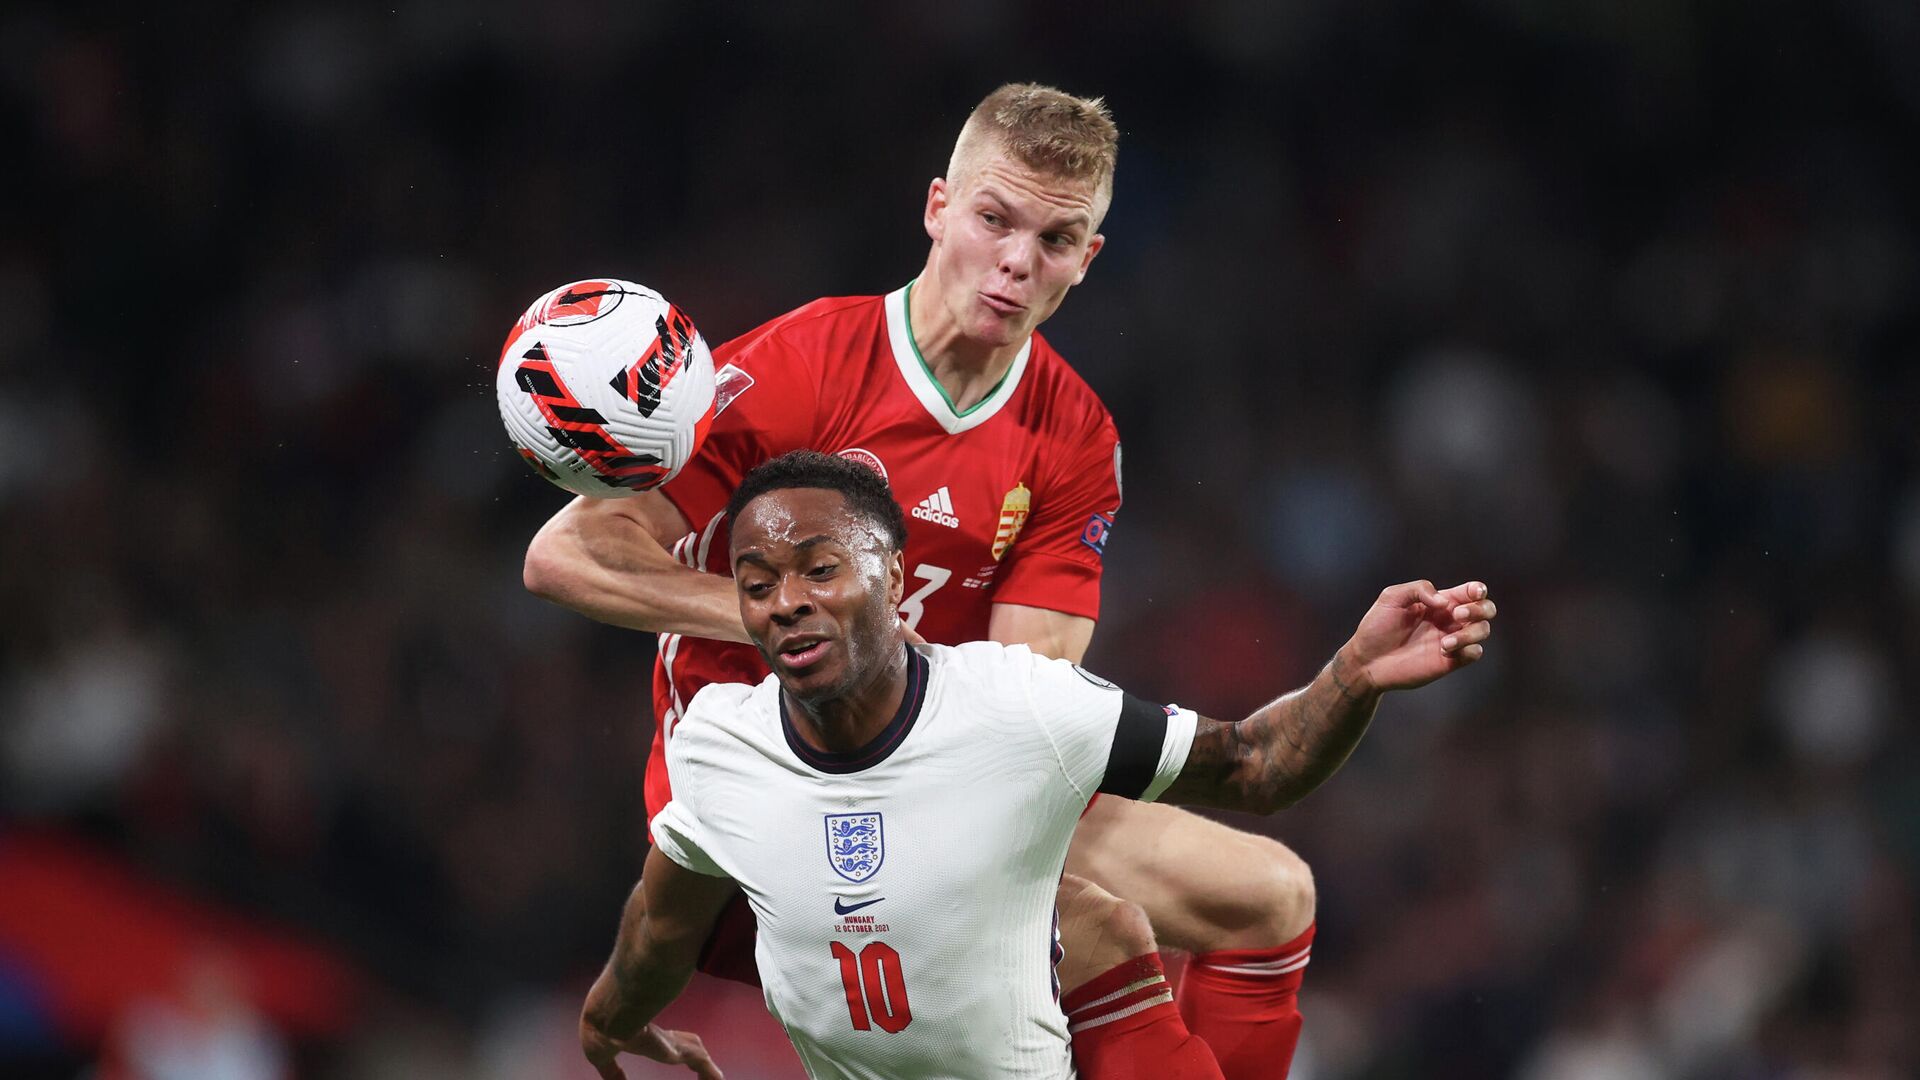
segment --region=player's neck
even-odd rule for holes
[[[811,703],[786,695],[790,718],[795,730],[804,741],[816,749],[830,753],[846,753],[864,748],[884,731],[900,709],[908,684],[908,660],[904,644],[896,643],[890,651],[890,658],[864,681],[843,695]]]
[[[1008,373],[1026,342],[996,347],[969,338],[939,300],[940,289],[930,279],[931,266],[908,292],[908,323],[914,346],[933,379],[938,383],[956,411],[964,413],[989,395]]]

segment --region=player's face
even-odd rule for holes
[[[784,688],[792,697],[810,704],[842,696],[866,684],[892,660],[900,644],[898,610],[903,577],[901,563],[876,524],[849,511],[843,496],[834,490],[806,489],[774,490],[751,501],[733,525],[731,544],[736,582],[744,626]]]
[[[952,184],[943,179],[933,181],[926,211],[926,228],[934,243],[931,260],[940,303],[967,339],[995,347],[1017,345],[1057,309],[1070,288],[1081,281],[1105,239],[1097,233],[1097,190],[1093,184],[1036,173],[1003,154],[990,152],[976,171]]]

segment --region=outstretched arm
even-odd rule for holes
[[[582,1050],[604,1080],[620,1080],[625,1076],[615,1060],[620,1052],[629,1052],[669,1064],[683,1064],[705,1080],[721,1080],[722,1076],[696,1034],[659,1028],[650,1022],[683,990],[695,970],[700,950],[737,887],[733,880],[694,873],[679,866],[655,848],[648,855],[642,878],[626,903],[612,956],[590,990],[580,1020]]]
[[[1484,582],[1471,582],[1441,592],[1424,580],[1384,589],[1353,635],[1309,684],[1277,699],[1235,724],[1201,718],[1185,767],[1160,801],[1269,814],[1293,805],[1336,772],[1362,738],[1384,692],[1422,686],[1481,658],[1496,610]]]
[[[676,561],[667,546],[688,532],[688,523],[671,501],[656,491],[619,499],[576,498],[539,529],[527,552],[523,576],[526,588],[538,596],[603,622],[649,632],[677,633],[726,641],[747,642],[731,578],[702,573]]]

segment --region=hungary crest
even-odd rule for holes
[[[991,551],[992,558],[997,562],[1002,559],[1019,534],[1029,515],[1031,504],[1031,491],[1021,482],[1005,494]]]
[[[851,882],[862,882],[872,877],[879,870],[884,858],[884,839],[882,814],[875,813],[825,815],[825,833],[829,861],[836,873]]]

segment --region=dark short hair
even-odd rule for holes
[[[886,479],[874,469],[851,459],[803,448],[773,458],[748,472],[729,500],[725,513],[730,532],[739,513],[753,500],[772,491],[799,488],[839,491],[852,511],[881,526],[896,553],[904,549],[907,536],[907,523]]]

